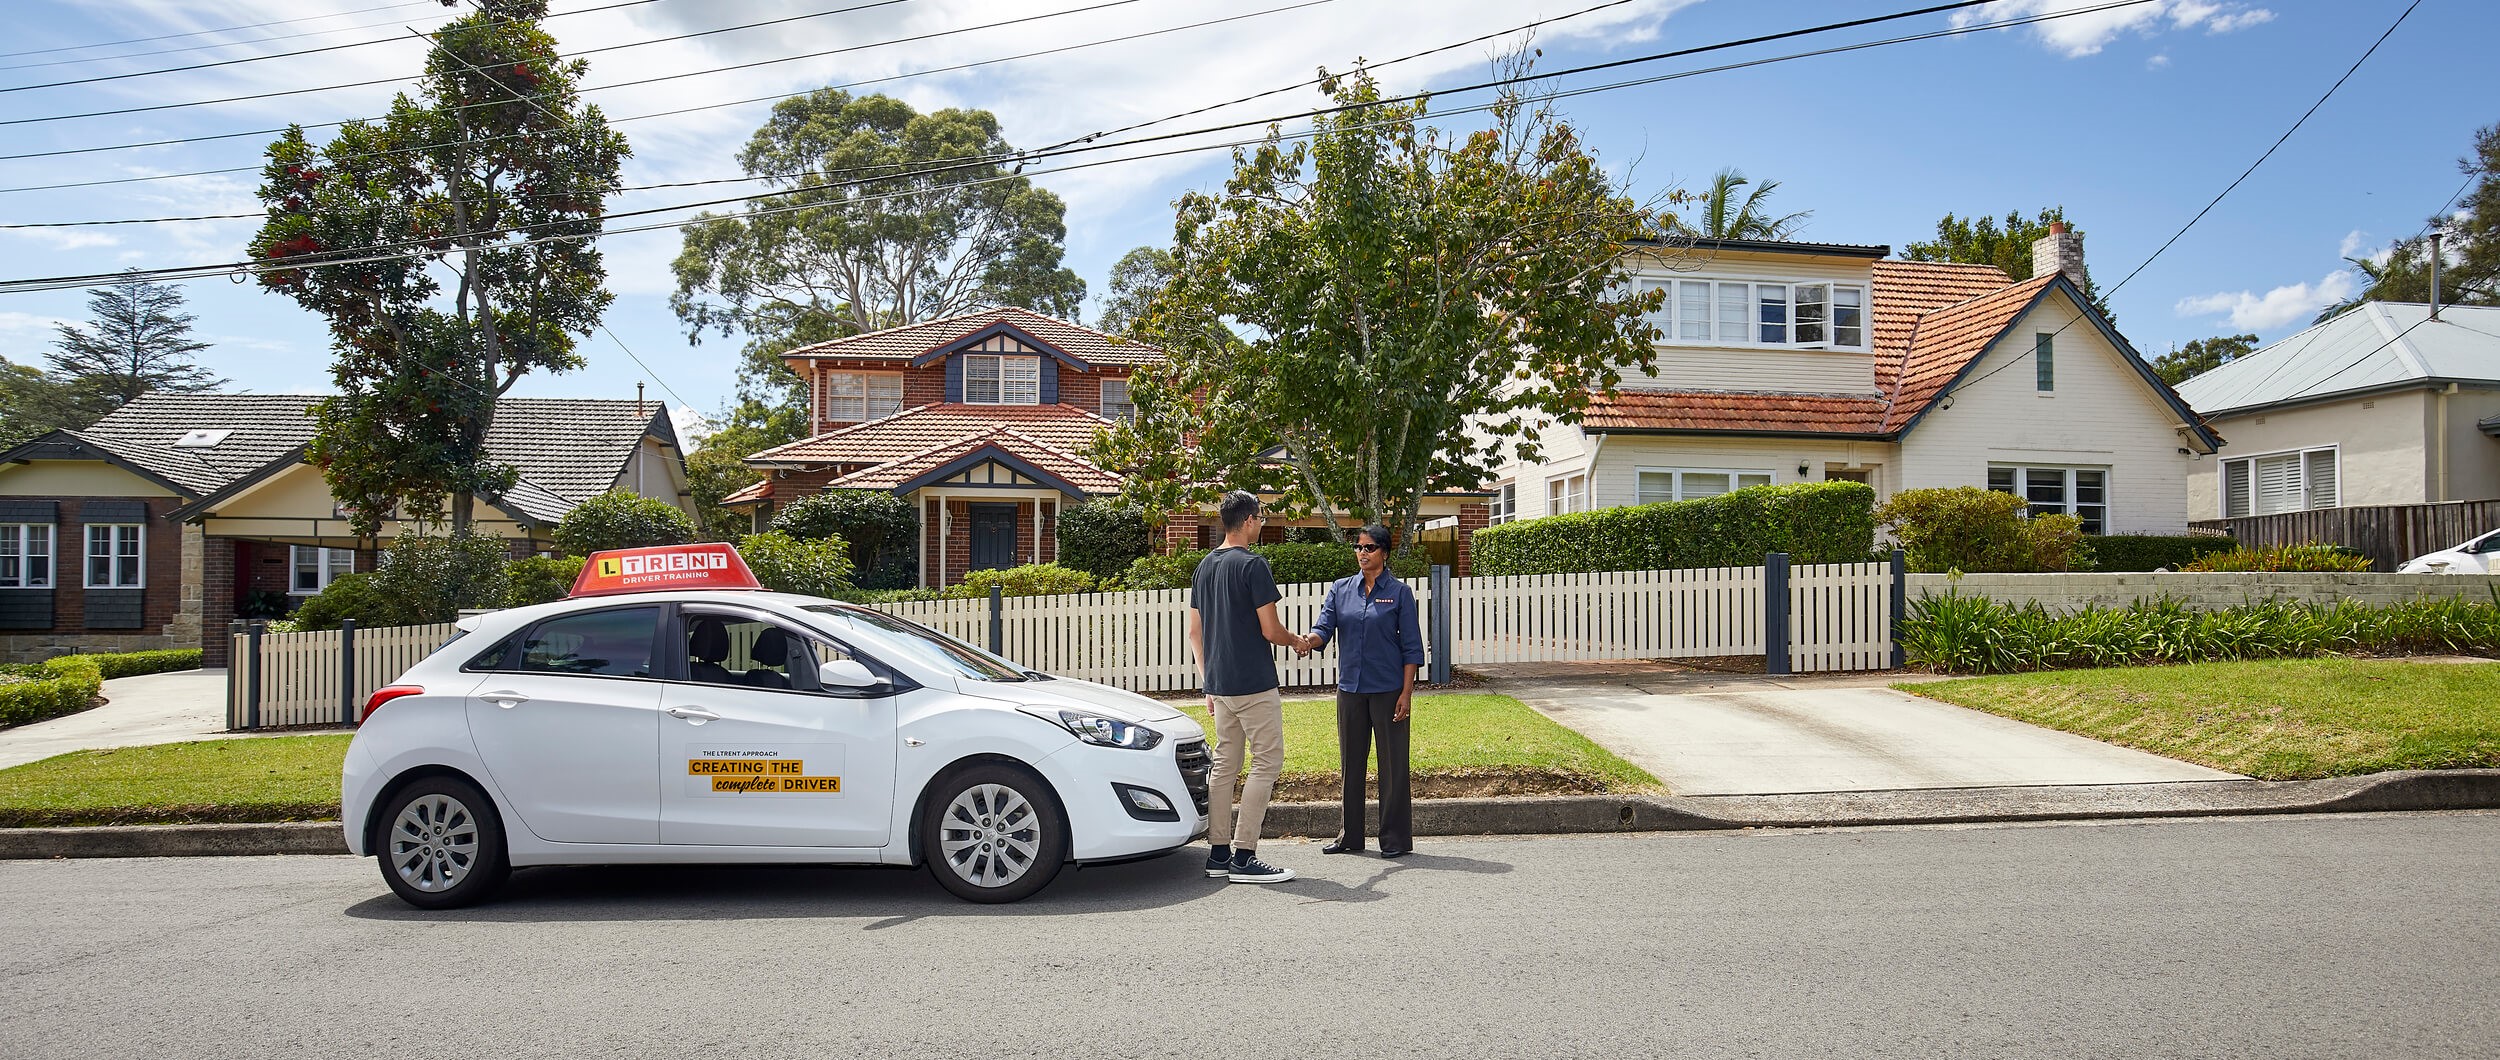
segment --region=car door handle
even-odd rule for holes
[[[705,709],[690,707],[672,707],[665,710],[670,716],[699,723],[719,719],[720,715]]]
[[[480,698],[508,710],[528,701],[529,697],[520,693],[508,691],[499,691],[480,694]]]

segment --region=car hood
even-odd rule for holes
[[[1064,678],[1054,678],[1049,680],[984,686],[980,694],[1033,707],[1086,710],[1122,721],[1153,724],[1184,717],[1183,713],[1169,705],[1131,692],[1091,682]]]

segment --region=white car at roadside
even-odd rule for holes
[[[343,765],[343,827],[352,852],[377,858],[390,889],[414,906],[445,909],[486,898],[514,867],[569,864],[784,863],[927,866],[941,886],[972,902],[1013,902],[1041,890],[1067,862],[1111,862],[1164,854],[1203,834],[1209,760],[1202,728],[1169,705],[1107,686],[1043,675],[941,634],[877,611],[818,598],[719,586],[755,583],[727,545],[594,555],[572,599],[463,619],[461,635],[373,695]]]
[[[2463,574],[2500,574],[2500,530],[2493,530],[2452,548],[2426,554],[2407,561],[2399,567],[2398,573]]]

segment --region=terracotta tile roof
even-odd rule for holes
[[[1880,432],[1887,404],[1882,398],[1862,395],[1711,391],[1624,391],[1611,395],[1593,395],[1582,424],[1589,430],[1624,429],[1842,434],[1872,434]]]
[[[2002,288],[1981,297],[1923,315],[1918,320],[1908,348],[1896,357],[1895,381],[1891,386],[1892,408],[1884,423],[1887,431],[1901,429],[1926,408],[1961,371],[1984,352],[2058,276],[2054,273]]]
[[[1044,445],[1073,452],[1090,445],[1097,431],[1110,428],[1111,422],[1089,411],[1066,404],[1022,406],[936,403],[908,409],[889,417],[839,429],[748,456],[745,461],[752,466],[815,466],[874,465],[914,455],[1002,425]]]
[[[1122,483],[1119,477],[1101,469],[1073,453],[1042,442],[1002,425],[829,481],[827,489],[892,489],[959,458],[993,447],[1014,456],[1091,494],[1117,493]]]
[[[770,499],[776,494],[770,479],[761,479],[723,497],[719,505],[728,506],[748,504]]]
[[[783,359],[909,360],[999,323],[1008,323],[1090,365],[1137,367],[1161,362],[1165,356],[1159,348],[1108,334],[1019,307],[996,307],[986,310],[837,339],[785,351]]]
[[[1921,315],[1987,295],[2013,283],[2008,275],[1994,266],[1902,261],[1880,261],[1873,264],[1872,317],[1874,347],[1877,353],[1877,389],[1890,393],[1896,379],[1901,358]]]

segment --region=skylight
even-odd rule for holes
[[[211,448],[220,444],[232,433],[232,429],[202,429],[188,432],[174,441],[173,446],[180,448]]]

